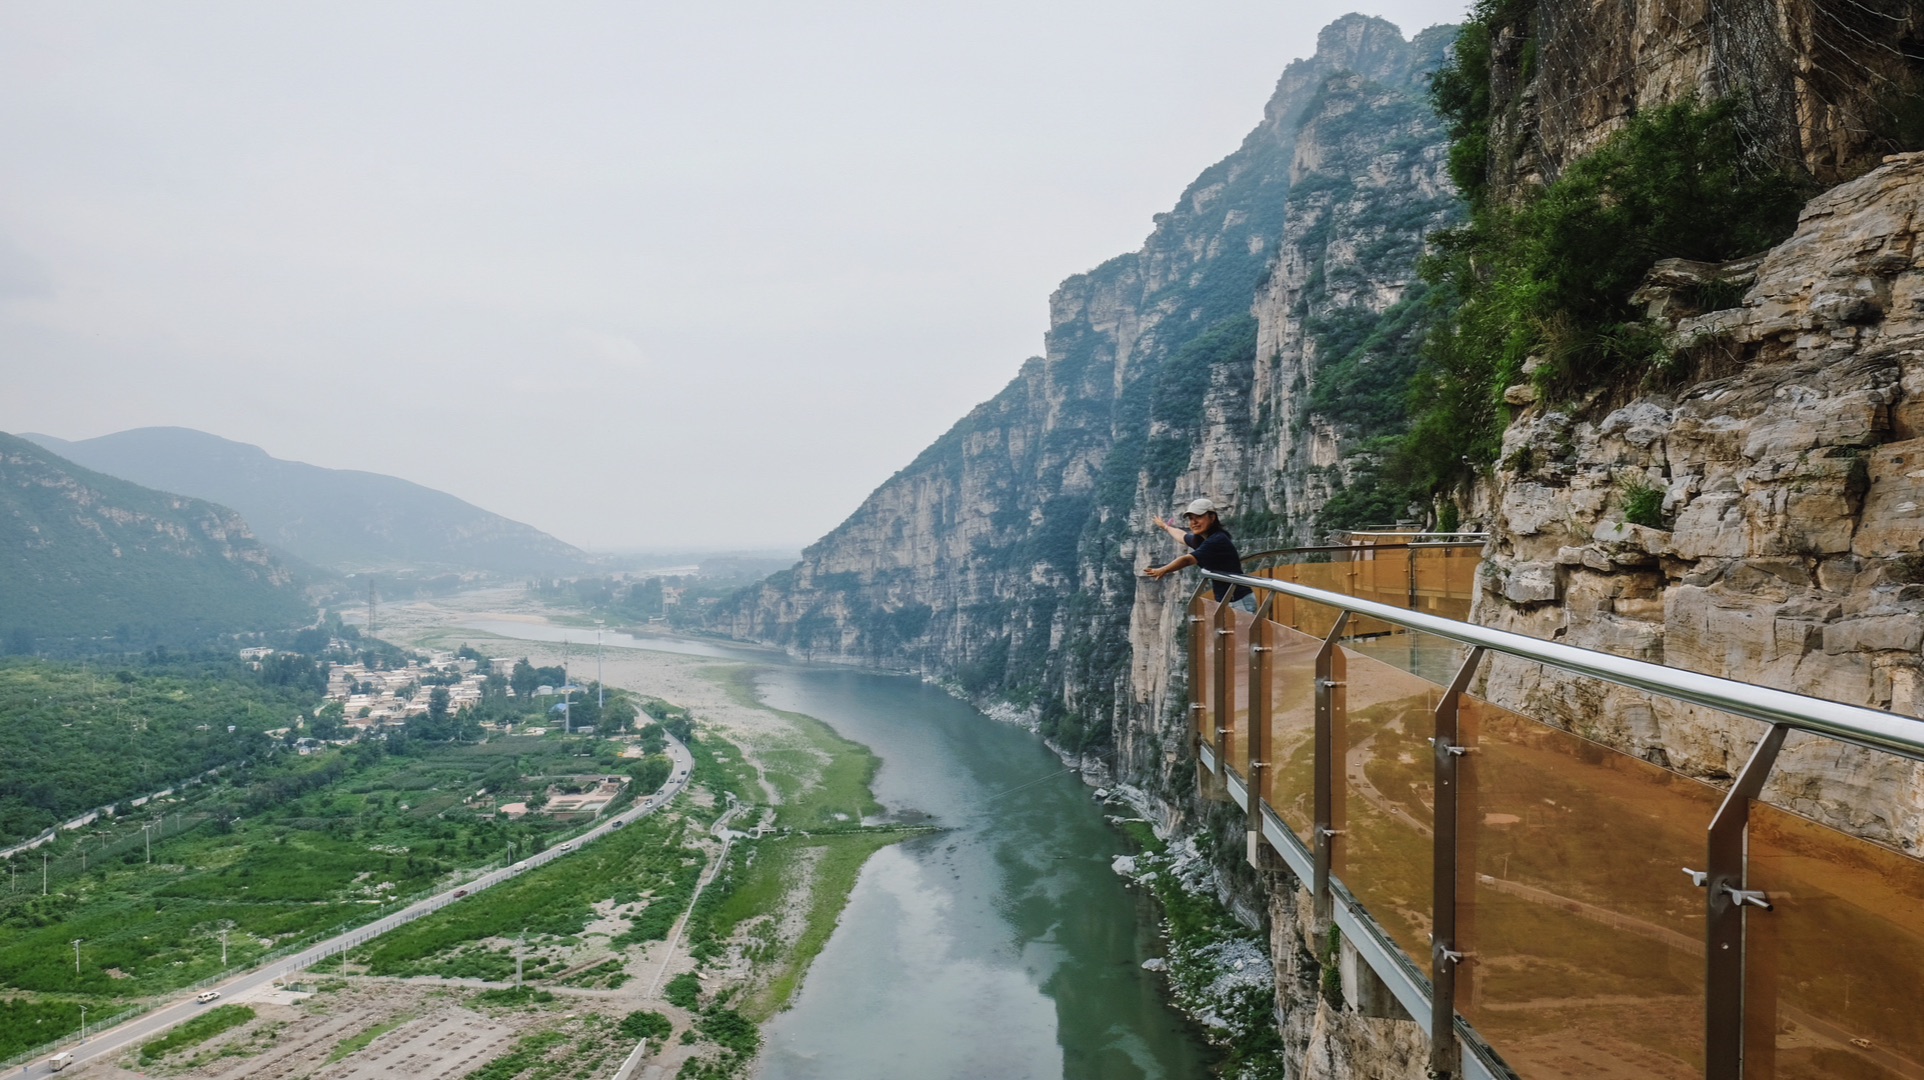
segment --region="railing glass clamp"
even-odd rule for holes
[[[1694,886],[1701,888],[1707,885],[1708,877],[1708,873],[1703,871],[1699,871],[1684,867],[1681,871],[1690,877]]]
[[[1454,745],[1441,738],[1434,738],[1430,740],[1437,750],[1456,756],[1467,755],[1473,748],[1468,746]]]
[[[1765,892],[1758,890],[1737,889],[1726,884],[1723,889],[1732,899],[1733,903],[1740,907],[1747,904],[1757,906],[1766,910],[1772,910],[1772,906],[1769,901]]]
[[[1318,679],[1317,684],[1322,687],[1329,688],[1337,688],[1346,687],[1347,683],[1345,681],[1326,679]]]
[[[1265,653],[1273,651],[1271,647],[1265,646],[1251,646],[1250,651],[1254,653]]]

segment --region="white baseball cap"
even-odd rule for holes
[[[1217,505],[1207,497],[1197,499],[1189,503],[1185,511],[1185,515],[1200,515],[1217,512]]]

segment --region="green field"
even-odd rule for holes
[[[210,977],[220,970],[222,930],[230,969],[371,918],[467,869],[518,859],[551,846],[570,826],[536,815],[509,822],[488,812],[574,778],[637,769],[607,738],[503,737],[472,745],[404,741],[394,755],[372,742],[300,756],[273,749],[128,818],[104,820],[47,850],[48,894],[40,895],[37,866],[20,866],[0,899],[0,983],[18,994],[0,1003],[0,1058],[72,1033],[82,1003],[97,1017]],[[868,786],[880,761],[815,718],[778,711],[783,727],[744,748],[664,702],[648,710],[688,733],[698,798],[639,821],[574,854],[495,886],[478,902],[454,905],[367,944],[347,958],[349,969],[390,976],[441,975],[504,982],[514,977],[517,953],[529,983],[606,989],[629,981],[621,952],[667,937],[685,912],[689,916],[683,947],[704,967],[739,944],[757,968],[746,987],[720,990],[685,1036],[703,1044],[704,1076],[739,1071],[755,1044],[753,1025],[784,1007],[829,936],[866,858],[911,833],[859,824],[882,811]],[[484,1073],[530,1078],[611,1064],[625,1036],[594,1018],[567,1022],[569,1051],[539,1030]],[[689,910],[713,846],[703,827],[734,805],[737,829],[761,819],[772,801],[776,833],[735,841],[728,863]],[[749,667],[717,665],[715,673],[734,698],[759,709]],[[336,1059],[363,1049],[391,1027],[379,1024],[341,1042]],[[782,913],[799,907],[801,929],[775,933]],[[215,1035],[183,1029],[188,1042],[157,1047],[151,1058]],[[587,926],[610,901],[613,918],[591,937]],[[532,1001],[533,987],[506,1005]],[[72,942],[82,939],[77,973]]]
[[[256,1015],[252,1008],[239,1005],[222,1005],[173,1027],[162,1037],[143,1044],[140,1049],[140,1060],[143,1065],[152,1064],[168,1054],[202,1043],[226,1031],[251,1021]]]
[[[531,944],[542,945],[545,939],[576,939],[594,916],[592,904],[607,899],[634,909],[629,932],[620,936],[636,942],[664,936],[680,913],[704,862],[698,851],[682,846],[686,830],[683,821],[662,814],[643,819],[579,851],[489,889],[483,902],[453,905],[377,939],[349,959],[364,963],[370,973],[381,975],[457,974],[449,969],[489,939],[510,939],[526,933]],[[506,973],[512,974],[512,959],[507,960]]]
[[[287,754],[191,788],[152,811],[165,814],[166,827],[144,835],[137,820],[108,821],[63,840],[48,853],[48,895],[40,895],[39,858],[8,879],[9,892],[0,893],[0,985],[29,996],[8,1000],[0,1021],[0,1059],[77,1030],[79,1003],[101,1017],[148,995],[186,987],[222,971],[220,931],[227,930],[228,967],[239,967],[327,932],[369,920],[403,900],[439,885],[454,871],[541,851],[572,826],[536,815],[514,821],[484,817],[467,800],[484,788],[511,797],[550,778],[606,771],[616,748],[605,739],[548,737],[502,739],[480,745],[415,745],[406,756],[385,755],[375,743],[301,757]],[[473,951],[449,960],[459,974],[496,978],[513,972],[505,953]],[[575,909],[551,906],[540,913],[546,925],[565,926]],[[81,939],[78,973],[72,942]]]

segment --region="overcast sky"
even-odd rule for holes
[[[597,549],[800,546],[837,525],[867,493],[1041,350],[1048,295],[1061,279],[1135,247],[1196,173],[1233,150],[1256,121],[1285,63],[1313,51],[1317,29],[1350,9],[1383,16],[1409,32],[1461,17],[1461,0],[1400,0],[1363,6],[1303,0],[902,3],[205,3],[0,0],[0,429],[80,439],[145,425],[180,425],[259,445],[280,458],[401,475]]]

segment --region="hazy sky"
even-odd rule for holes
[[[1156,214],[1253,127],[1285,63],[1313,51],[1316,30],[1349,9],[1385,16],[1408,32],[1461,17],[1461,0],[1352,4],[1305,0],[903,3],[205,3],[0,0],[0,428],[78,439],[149,424],[190,426],[313,464],[387,472],[442,489],[586,547],[797,547],[834,527],[877,485],[1042,349],[1047,296],[1061,279],[1140,245]]]

